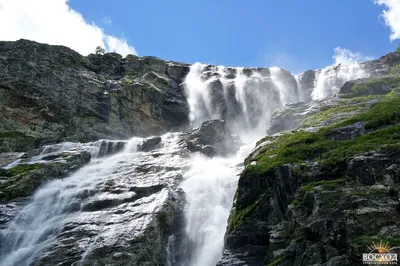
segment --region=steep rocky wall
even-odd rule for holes
[[[229,220],[223,257],[218,265],[288,265],[362,265],[362,252],[369,252],[367,245],[381,241],[397,247],[400,242],[400,203],[399,199],[400,187],[399,134],[400,114],[400,84],[398,74],[394,73],[388,76],[387,70],[383,76],[377,76],[367,79],[349,82],[342,88],[338,97],[321,101],[293,104],[275,113],[271,125],[270,134],[284,130],[288,131],[265,137],[259,141],[253,153],[245,160],[246,167],[240,177],[233,208]],[[380,60],[391,60],[393,70],[399,62],[400,55],[395,53],[381,58]]]
[[[85,57],[68,48],[61,46],[52,46],[25,40],[14,42],[0,42],[0,108],[1,112],[0,125],[0,134],[0,151],[23,151],[43,144],[69,140],[76,141],[88,141],[104,138],[114,139],[156,134],[180,128],[188,123],[188,108],[182,83],[190,68],[186,64],[167,62],[154,57],[143,57],[129,56],[124,58],[114,53],[99,55],[92,54]],[[27,142],[21,146],[21,141]]]

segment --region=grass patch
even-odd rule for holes
[[[385,100],[372,104],[368,111],[364,113],[355,116],[342,122],[327,128],[326,130],[329,130],[333,128],[353,124],[357,122],[365,122],[364,127],[367,129],[372,129],[387,125],[391,125],[396,123],[400,121],[400,97],[397,92],[397,91],[393,90],[388,94],[386,95]]]
[[[276,266],[283,262],[286,258],[285,256],[281,256],[276,258],[270,262],[265,265],[267,266]]]
[[[380,149],[391,151],[399,151],[400,147],[399,143],[400,137],[400,126],[395,124],[400,122],[400,95],[394,95],[381,102],[374,103],[366,113],[359,114],[342,122],[336,124],[322,129],[317,132],[296,131],[292,133],[287,133],[277,137],[276,141],[262,148],[256,157],[257,163],[246,167],[245,171],[251,171],[260,174],[264,173],[270,169],[288,163],[300,163],[306,161],[311,161],[320,160],[323,167],[330,167],[350,157],[360,153]],[[376,130],[354,139],[339,141],[334,141],[327,137],[328,134],[332,129],[353,124],[359,122],[363,122],[365,129]],[[384,126],[388,127],[379,128]]]
[[[323,180],[315,182],[313,182],[301,187],[300,189],[300,193],[304,193],[312,191],[315,188],[319,186],[321,186],[326,189],[329,190],[334,190],[339,188],[343,185],[345,184],[345,179],[343,178],[335,180]]]
[[[370,236],[361,236],[352,240],[351,243],[352,245],[364,247],[362,246],[370,246],[374,243],[380,243],[382,240],[382,243],[389,243],[390,246],[400,246],[400,236],[390,237]]]
[[[347,106],[334,106],[331,108],[327,109],[323,107],[320,108],[320,112],[304,119],[301,125],[301,126],[306,127],[317,126],[315,125],[321,124],[320,123],[332,118],[336,115],[342,113],[348,113],[356,111],[361,111],[365,110],[366,106],[365,104],[359,104],[361,105]]]
[[[395,75],[400,75],[400,64],[399,64],[397,65],[396,65],[391,69],[390,74]]]

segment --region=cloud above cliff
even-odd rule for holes
[[[371,56],[367,56],[361,53],[356,52],[352,52],[351,50],[345,48],[337,47],[335,48],[334,49],[334,53],[332,57],[334,61],[334,65],[341,64],[349,64],[357,62],[361,62],[375,59]]]
[[[385,23],[391,30],[390,40],[392,41],[398,39],[400,39],[400,0],[373,0],[374,3],[380,5],[384,5],[386,9],[382,12],[381,16],[384,20]]]
[[[0,40],[14,41],[22,38],[50,44],[61,45],[67,46],[75,50],[84,55],[94,52],[97,46],[101,46],[110,52],[116,52],[123,55],[132,54],[137,54],[135,48],[130,46],[125,39],[116,37],[105,33],[103,29],[93,23],[86,22],[81,14],[70,8],[68,4],[68,0],[0,0]]]

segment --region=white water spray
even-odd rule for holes
[[[163,183],[168,184],[171,177],[178,172],[180,167],[185,163],[178,155],[172,155],[179,151],[178,138],[176,134],[167,134],[162,137],[163,147],[159,149],[160,155],[153,157],[147,153],[137,151],[138,146],[144,141],[140,138],[133,138],[126,143],[124,150],[117,154],[109,157],[93,159],[91,163],[65,179],[52,181],[40,188],[34,195],[30,203],[22,209],[5,230],[0,231],[0,260],[2,266],[29,265],[38,260],[44,251],[63,244],[58,242],[57,237],[70,225],[83,225],[90,232],[97,232],[92,238],[88,239],[83,236],[74,243],[78,249],[82,250],[81,260],[91,253],[97,241],[101,242],[105,245],[115,245],[124,238],[124,234],[132,235],[141,234],[141,228],[146,228],[152,221],[153,214],[163,203],[168,194],[161,191],[158,196],[151,196],[139,203],[140,200],[132,204],[128,202],[137,194],[130,188]],[[119,215],[114,214],[115,210],[110,206],[108,212],[101,210],[97,211],[91,207],[102,202],[115,204],[116,207],[124,205],[124,213],[132,213],[126,221]],[[135,173],[135,168],[142,166],[145,162],[145,166],[154,165],[159,172],[151,172],[144,178]],[[115,184],[115,192],[110,188],[110,184]],[[135,216],[139,211],[144,213],[139,217]],[[162,168],[171,168],[168,172]],[[121,245],[125,245],[122,241]]]
[[[370,75],[363,69],[361,64],[356,62],[341,64],[324,68],[318,71],[316,78],[315,86],[312,92],[312,100],[319,100],[324,99],[330,97],[339,92],[340,88],[344,85],[345,82],[356,79],[365,78]]]
[[[277,67],[261,73],[254,69],[246,70],[242,68],[230,69],[219,67],[212,68],[196,63],[192,67],[186,81],[186,91],[191,112],[191,122],[195,125],[202,121],[214,118],[224,118],[233,132],[239,134],[240,138],[248,144],[243,145],[237,153],[227,158],[207,158],[201,155],[194,155],[190,160],[191,169],[184,175],[185,180],[181,186],[186,193],[188,202],[186,217],[186,233],[190,243],[194,243],[185,266],[202,266],[215,265],[221,257],[223,246],[223,241],[229,215],[238,179],[238,175],[242,169],[242,162],[255,145],[255,140],[264,135],[270,118],[274,111],[289,102],[298,100],[297,83],[291,75]],[[221,98],[214,90],[216,82],[222,86],[218,89],[225,95]],[[227,109],[237,107],[235,112],[220,112]],[[213,106],[214,99],[218,99],[219,106]],[[207,110],[198,111],[201,104]]]

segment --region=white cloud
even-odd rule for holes
[[[339,47],[335,47],[337,48],[334,48],[334,55],[332,56],[335,65],[340,64],[348,64],[365,61],[374,59],[373,57],[367,56],[360,53],[356,53],[344,48]]]
[[[390,39],[392,41],[398,39],[400,39],[400,0],[373,0],[374,3],[380,5],[384,5],[387,7],[386,8],[381,15],[384,19],[386,25],[391,28],[391,32]]]
[[[137,54],[134,48],[128,44],[126,40],[106,34],[103,29],[97,26],[93,23],[86,22],[82,15],[69,7],[68,0],[0,0],[0,40],[14,41],[23,38],[45,43],[67,46],[75,50],[84,55],[94,52],[97,46],[101,46],[110,52],[116,52],[123,55],[132,54]]]

